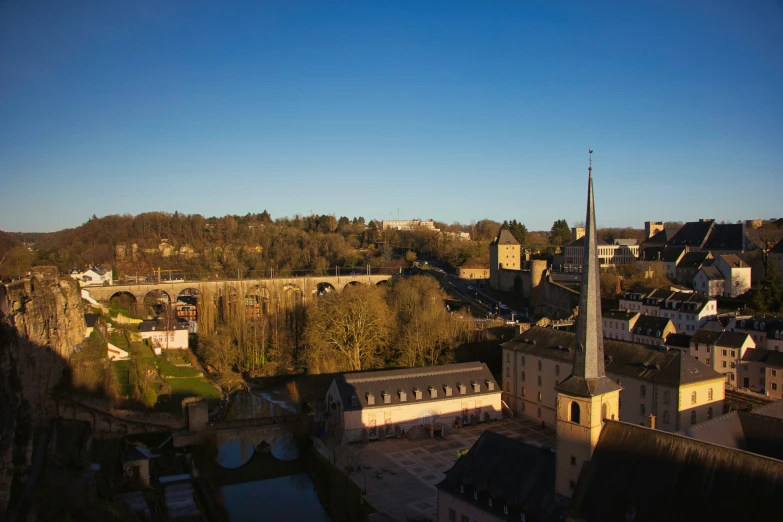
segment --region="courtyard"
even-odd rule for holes
[[[351,474],[351,478],[365,493],[364,497],[382,519],[404,521],[409,518],[437,520],[437,485],[444,477],[444,473],[452,467],[457,459],[457,453],[470,448],[484,430],[489,430],[533,445],[555,447],[555,431],[549,428],[542,429],[541,422],[527,418],[513,418],[489,422],[449,431],[445,440],[424,438],[420,440],[392,439],[370,443],[364,446],[358,458],[362,471]],[[318,444],[319,452],[329,459],[329,452],[324,445]],[[344,470],[344,463],[337,461],[337,469]]]

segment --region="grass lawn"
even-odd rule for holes
[[[128,350],[129,346],[127,339],[123,333],[114,331],[109,336],[108,342],[116,346],[121,349]]]
[[[131,350],[135,352],[139,352],[142,359],[154,359],[155,356],[150,346],[145,343],[141,342],[131,342]]]
[[[166,357],[161,356],[157,358],[158,366],[164,376],[177,378],[198,377],[202,374],[200,371],[192,367],[184,367],[176,366],[169,361]]]
[[[159,400],[155,407],[155,411],[167,412],[174,414],[181,414],[181,403],[184,398],[189,397],[197,396],[206,398],[209,404],[210,409],[218,404],[220,397],[220,392],[210,383],[204,379],[199,377],[168,379],[167,382],[171,389],[171,393],[168,400]]]
[[[133,396],[133,391],[130,385],[129,379],[130,361],[126,360],[124,361],[116,361],[112,362],[112,369],[114,377],[118,385],[119,392],[121,396]]]

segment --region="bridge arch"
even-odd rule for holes
[[[358,281],[350,281],[343,287],[343,291],[344,290],[352,286],[357,286],[363,284]]]
[[[171,297],[165,290],[159,289],[154,289],[147,292],[144,297],[143,302],[146,306],[163,305],[171,304]]]
[[[329,293],[336,292],[336,288],[328,282],[321,282],[314,286],[312,293],[318,297],[323,297],[329,294]]]
[[[269,312],[269,305],[271,297],[271,294],[267,286],[255,285],[249,288],[245,296],[245,304],[247,315],[256,317]]]
[[[189,288],[185,288],[178,292],[177,297],[178,300],[181,297],[191,297],[198,298],[200,294],[199,290],[197,288],[191,287],[187,287]]]
[[[304,295],[302,290],[298,285],[291,283],[286,283],[283,287],[283,293],[285,306],[289,308],[296,305],[302,304]]]

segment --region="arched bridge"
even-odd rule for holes
[[[214,296],[230,295],[237,299],[251,300],[254,304],[267,306],[275,302],[306,302],[310,299],[333,291],[340,292],[350,285],[363,284],[375,285],[390,281],[395,276],[389,275],[362,275],[316,276],[238,280],[208,281],[163,282],[159,283],[85,287],[91,298],[106,304],[114,297],[123,295],[132,297],[136,302],[142,303],[148,295],[174,303],[181,295],[198,295],[208,293]]]

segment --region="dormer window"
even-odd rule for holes
[[[352,395],[350,399],[351,406],[358,406],[358,398],[355,396],[357,395]]]
[[[391,398],[390,394],[386,391],[383,391],[382,394],[384,404],[390,404],[391,402]]]
[[[465,395],[466,393],[466,386],[464,383],[460,382],[456,384],[458,385],[457,386],[461,395]]]
[[[477,393],[478,392],[480,391],[480,385],[479,383],[475,381],[471,381],[471,385],[473,389],[473,391]]]
[[[494,382],[490,380],[486,379],[485,380],[485,384],[487,388],[488,391],[493,391],[494,389]]]
[[[450,385],[446,384],[443,387],[445,396],[448,397],[452,396],[452,389]]]
[[[405,391],[401,389],[398,391],[400,402],[406,402],[407,400],[407,395]]]
[[[374,400],[374,396],[372,392],[367,392],[366,395],[367,404],[369,405],[373,405],[375,404]]]
[[[422,392],[421,391],[418,387],[414,387],[413,391],[415,399],[416,400],[421,400],[422,396]]]

